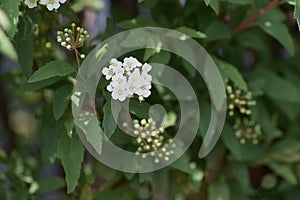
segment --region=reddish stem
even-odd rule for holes
[[[252,25],[253,21],[254,21],[266,13],[266,12],[279,4],[279,0],[273,0],[258,12],[254,14],[249,18],[241,23],[231,31],[234,33],[237,33],[247,28]]]

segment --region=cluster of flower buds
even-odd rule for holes
[[[51,11],[54,9],[58,9],[60,6],[60,4],[62,4],[66,2],[68,0],[25,0],[24,2],[28,7],[29,8],[33,8],[37,7],[39,1],[41,3],[39,4],[46,5],[47,9]]]
[[[248,141],[252,142],[254,144],[258,144],[258,143],[261,138],[262,133],[261,126],[254,121],[247,118],[238,118],[235,120],[235,124],[233,126],[234,132],[235,130],[235,136],[240,140],[238,141],[242,144],[245,144],[247,140]]]
[[[237,110],[240,114],[247,115],[251,115],[251,111],[248,107],[256,105],[256,101],[252,99],[252,95],[251,92],[246,92],[240,89],[236,89],[229,85],[226,88],[227,93],[229,98],[228,97],[228,102],[229,116],[233,116]]]
[[[110,66],[103,68],[102,73],[106,78],[108,80],[112,79],[110,83],[107,87],[107,90],[112,93],[112,98],[116,100],[123,101],[128,97],[130,97],[135,94],[139,96],[139,100],[141,101],[150,96],[151,92],[150,90],[152,86],[151,83],[152,77],[149,73],[152,68],[152,66],[146,63],[144,64],[140,63],[136,58],[132,57],[126,57],[123,61],[123,63],[114,58],[110,60]]]
[[[77,51],[77,49],[83,46],[86,39],[89,38],[89,35],[87,31],[83,28],[75,25],[75,23],[73,23],[72,22],[70,30],[69,28],[66,28],[62,31],[57,31],[57,43],[58,41],[61,45],[62,46],[69,50],[73,50]],[[82,54],[80,56],[82,59],[86,57],[84,56],[86,55]]]
[[[154,122],[152,118],[147,119],[149,120],[143,119],[139,122],[138,120],[134,120],[133,123],[133,133],[136,137],[134,143],[139,146],[138,147],[136,153],[136,155],[140,155],[143,157],[141,158],[146,158],[147,154],[145,153],[149,153],[149,155],[154,158],[154,163],[159,163],[161,159],[163,159],[167,162],[174,153],[174,150],[176,146],[172,139],[168,139],[166,142],[163,135],[164,131],[164,130],[163,126],[158,128],[155,121]]]

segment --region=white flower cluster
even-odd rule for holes
[[[112,92],[112,98],[116,100],[123,101],[127,98],[135,94],[139,96],[139,100],[141,101],[145,98],[149,97],[151,93],[150,88],[151,90],[151,86],[152,76],[148,73],[152,68],[152,66],[146,63],[142,65],[136,58],[132,57],[126,57],[123,62],[123,63],[114,58],[110,60],[110,66],[103,68],[102,72],[105,76],[107,80],[111,80],[110,84],[106,87],[108,91]]]
[[[47,9],[51,11],[54,9],[58,9],[60,6],[60,4],[62,4],[66,2],[68,0],[25,0],[24,2],[29,8],[33,8],[37,7],[38,1],[41,3],[39,4],[46,5]]]

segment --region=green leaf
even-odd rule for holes
[[[292,172],[292,167],[290,165],[284,164],[273,163],[269,164],[269,166],[275,173],[285,179],[293,185],[296,185],[298,183],[297,178],[293,171]]]
[[[72,89],[73,89],[72,85],[68,84],[66,85],[64,85],[56,90],[54,93],[53,106],[53,110],[54,118],[57,120],[62,116],[66,108],[70,101],[70,98],[72,93]]]
[[[211,41],[221,39],[230,39],[231,37],[231,31],[228,26],[224,23],[218,20],[215,20],[211,22],[205,30],[204,32],[206,35],[205,41]]]
[[[50,78],[60,76],[58,77],[62,77],[72,73],[76,71],[75,70],[70,64],[63,61],[56,60],[48,63],[35,72],[30,78],[28,82],[31,83],[44,80]]]
[[[293,40],[286,25],[281,22],[275,21],[261,20],[259,20],[255,23],[268,34],[277,40],[282,46],[286,48],[290,55],[293,56],[295,52],[295,49]]]
[[[224,143],[226,147],[230,152],[237,160],[241,160],[242,156],[241,148],[240,144],[241,145],[238,140],[235,136],[234,131],[230,125],[226,123],[224,127],[223,132],[221,136]]]
[[[208,194],[209,196],[208,200],[220,200],[218,199],[226,200],[230,200],[230,189],[228,184],[226,183],[224,175],[221,175],[218,179],[209,185]]]
[[[236,179],[239,184],[241,185],[244,192],[249,193],[251,192],[251,188],[249,176],[248,171],[248,166],[246,164],[237,162],[232,162],[231,164],[230,162],[231,170],[233,175]]]
[[[206,35],[203,33],[194,29],[187,27],[184,26],[174,29],[190,37],[195,38],[200,38],[198,39],[206,38]]]
[[[50,122],[48,122],[50,119],[44,118],[43,117],[44,121],[48,120],[46,125],[43,128],[41,136],[41,142],[42,146],[47,146],[47,148],[42,148],[41,151],[41,155],[44,163],[54,163],[57,155],[57,146],[60,139],[60,136],[66,132],[61,122],[55,122],[52,117]]]
[[[281,136],[282,136],[283,133],[272,124],[270,116],[266,107],[267,106],[264,106],[263,102],[258,101],[256,106],[253,108],[252,109],[252,116],[255,121],[261,125],[263,130],[265,139],[270,141]]]
[[[114,113],[118,114],[117,115],[115,120],[113,113],[112,112],[112,104],[110,100],[109,101],[108,99],[103,108],[104,115],[103,120],[103,126],[104,132],[109,139],[114,132],[117,126],[117,122],[118,118],[117,118],[120,111],[121,111],[121,107],[119,103],[114,103],[113,105]]]
[[[16,35],[15,36],[15,40],[16,48],[18,55],[18,61],[25,76],[28,77],[30,76],[32,72],[33,60],[34,51],[33,32],[33,25],[28,17],[28,16],[25,15],[20,22],[18,26],[18,31]]]
[[[219,10],[219,4],[218,0],[204,0],[205,3],[207,7],[209,4],[210,6],[218,16]]]
[[[4,29],[6,31],[8,31],[9,27],[10,29],[10,24],[9,20],[4,11],[0,8],[0,27]]]
[[[102,135],[103,131],[101,129],[99,125],[99,121],[98,120],[93,113],[87,112],[89,111],[80,110],[78,115],[83,117],[77,118],[75,120],[75,124],[83,131],[85,135],[87,140],[89,143],[100,156],[102,152],[102,139],[103,139]]]
[[[171,58],[171,56],[170,52],[164,51],[159,52],[161,53],[157,53],[152,56],[150,60],[150,63],[157,63],[164,64],[168,64]]]
[[[300,32],[300,0],[295,0],[295,1],[294,16],[297,22],[299,30]]]
[[[1,53],[9,58],[13,60],[16,60],[17,58],[17,54],[11,42],[4,32],[0,26],[0,53]]]
[[[264,91],[267,95],[275,100],[283,101],[287,102],[296,103],[300,103],[300,90],[288,80],[280,77],[274,73],[267,71],[260,70],[259,75],[265,79],[266,81],[265,88],[264,86]]]
[[[232,65],[231,64],[224,61],[215,57],[213,57],[214,60],[219,69],[225,83],[226,85],[226,83],[229,79],[234,82],[235,85],[242,89],[246,91],[248,90],[247,85],[243,77],[237,69],[237,68]]]
[[[19,8],[21,0],[1,0],[0,3],[0,8],[5,11],[10,21],[10,27],[7,32],[9,37],[12,38],[13,38],[16,32],[18,23],[19,21]]]
[[[193,173],[193,169],[190,166],[190,160],[188,156],[183,156],[181,157],[177,160],[171,164],[171,167],[178,170],[182,172],[184,172],[190,175],[194,174]]]
[[[72,138],[68,137],[68,135],[66,134],[62,134],[59,142],[57,151],[57,155],[61,160],[66,175],[67,189],[68,193],[72,192],[76,187],[80,175],[81,167],[84,156],[84,148],[77,134],[74,134]]]
[[[39,194],[46,193],[51,191],[56,190],[63,187],[65,185],[65,181],[61,178],[57,177],[50,177],[48,178],[42,178],[37,180],[38,186],[39,188],[37,192]]]
[[[149,110],[151,106],[151,105],[145,102],[141,102],[141,104],[139,101],[135,100],[130,100],[129,104],[129,108],[130,112],[134,114],[135,115],[140,118],[145,118],[146,120],[149,116]]]
[[[79,18],[77,16],[76,12],[74,12],[74,11],[69,5],[65,4],[63,4],[63,6],[62,4],[58,10],[59,13],[63,15],[62,16],[66,17],[72,21],[75,22],[79,22]]]
[[[40,90],[41,89],[51,85],[63,79],[61,78],[63,77],[52,77],[54,78],[47,79],[37,82],[31,83],[27,83],[22,86],[17,90],[17,94],[21,94],[25,92],[32,91]]]

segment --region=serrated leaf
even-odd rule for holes
[[[17,54],[13,46],[13,45],[2,29],[1,27],[0,29],[0,53],[1,53],[9,58],[13,60],[16,60],[17,58]]]
[[[17,94],[21,94],[25,92],[32,91],[40,90],[41,89],[51,85],[63,79],[61,78],[63,77],[52,77],[54,78],[47,79],[37,82],[31,83],[27,83],[19,88],[17,91]]]
[[[42,131],[41,138],[41,142],[42,146],[47,146],[47,148],[42,148],[41,151],[42,158],[44,163],[54,163],[55,159],[56,159],[57,147],[59,141],[62,134],[65,134],[65,130],[61,122],[54,122],[53,118],[51,118],[52,122],[48,122],[48,124],[44,126]]]
[[[72,73],[76,71],[75,70],[69,63],[62,61],[57,60],[48,63],[42,67],[38,70],[30,77],[28,82],[31,83],[35,82],[40,81],[54,77],[58,77],[56,76],[62,77]]]
[[[103,120],[103,126],[104,132],[107,137],[108,138],[112,137],[111,136],[114,132],[117,126],[118,115],[121,110],[121,107],[119,103],[114,103],[113,105],[114,113],[117,115],[115,116],[114,115],[112,111],[112,105],[110,100],[108,100],[105,104],[103,108],[104,115]],[[116,117],[116,120],[115,118],[113,117]]]
[[[184,26],[174,29],[190,37],[195,38],[200,38],[198,39],[206,38],[206,35],[203,33],[194,29],[187,27]]]
[[[9,37],[12,38],[13,38],[16,32],[19,19],[19,8],[21,0],[3,0],[1,1],[0,2],[0,8],[2,8],[6,13],[10,21],[10,27],[7,32]]]
[[[60,158],[66,175],[67,188],[67,192],[69,193],[73,191],[76,187],[80,175],[82,162],[84,157],[84,148],[77,134],[73,135],[72,139],[66,134],[62,134],[58,145],[57,154],[58,158]]]
[[[300,32],[300,0],[295,0],[295,1],[294,16],[297,22],[299,30]]]
[[[248,88],[246,83],[243,77],[237,69],[237,68],[233,66],[233,65],[215,57],[213,57],[214,60],[219,69],[225,83],[229,80],[227,79],[229,79],[234,82],[235,85],[244,90],[247,91]]]
[[[91,113],[87,111],[81,110],[80,110],[79,116],[80,117],[75,119],[75,123],[84,133],[86,138],[89,143],[98,154],[101,155],[102,151],[102,138],[103,140],[102,134],[103,132],[100,127],[98,119]]]
[[[292,57],[293,56],[295,52],[295,48],[294,45],[293,40],[286,25],[281,22],[275,21],[261,20],[259,20],[255,23],[268,34],[277,40],[282,46],[286,48],[286,49]]]
[[[53,110],[54,118],[57,120],[62,116],[67,106],[70,101],[70,99],[72,92],[73,87],[71,85],[67,84],[57,89],[54,93],[53,106]]]

